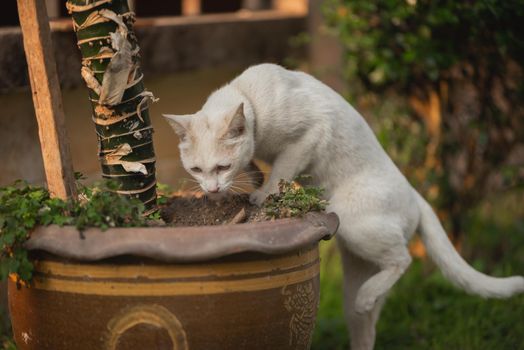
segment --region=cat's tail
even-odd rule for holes
[[[435,213],[431,207],[421,195],[416,192],[417,202],[421,212],[420,217],[419,230],[429,255],[447,278],[453,283],[459,287],[470,293],[479,295],[483,297],[500,298],[506,298],[516,294],[524,292],[524,277],[519,276],[515,276],[504,278],[497,278],[486,275],[473,269],[458,253],[454,248]]]

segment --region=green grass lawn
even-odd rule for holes
[[[376,349],[401,350],[413,349],[472,350],[524,350],[524,294],[507,300],[486,300],[476,296],[469,295],[451,285],[430,261],[416,259],[407,272],[395,286],[389,296],[378,323]],[[524,274],[524,216],[519,216],[502,209],[500,215],[486,215],[480,210],[469,222],[463,246],[463,255],[475,268],[495,276],[507,276],[511,274]],[[316,331],[314,337],[312,350],[329,350],[348,349],[349,343],[342,308],[342,273],[338,254],[333,242],[323,243],[321,250],[322,261],[321,270],[321,299]]]

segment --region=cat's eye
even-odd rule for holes
[[[191,171],[197,173],[201,173],[202,171],[202,169],[198,167],[194,167],[190,169]]]
[[[218,171],[216,172],[226,171],[230,169],[231,165],[230,164],[228,165],[217,165],[216,170]]]

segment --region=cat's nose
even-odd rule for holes
[[[219,191],[219,187],[215,187],[213,188],[208,188],[208,192],[211,193],[218,193]]]

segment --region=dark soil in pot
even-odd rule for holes
[[[169,226],[195,226],[218,225],[235,223],[264,221],[270,219],[265,213],[264,209],[250,204],[248,194],[232,195],[216,200],[211,199],[205,196],[198,197],[192,196],[175,196],[168,201],[167,205],[161,209],[161,217]]]

